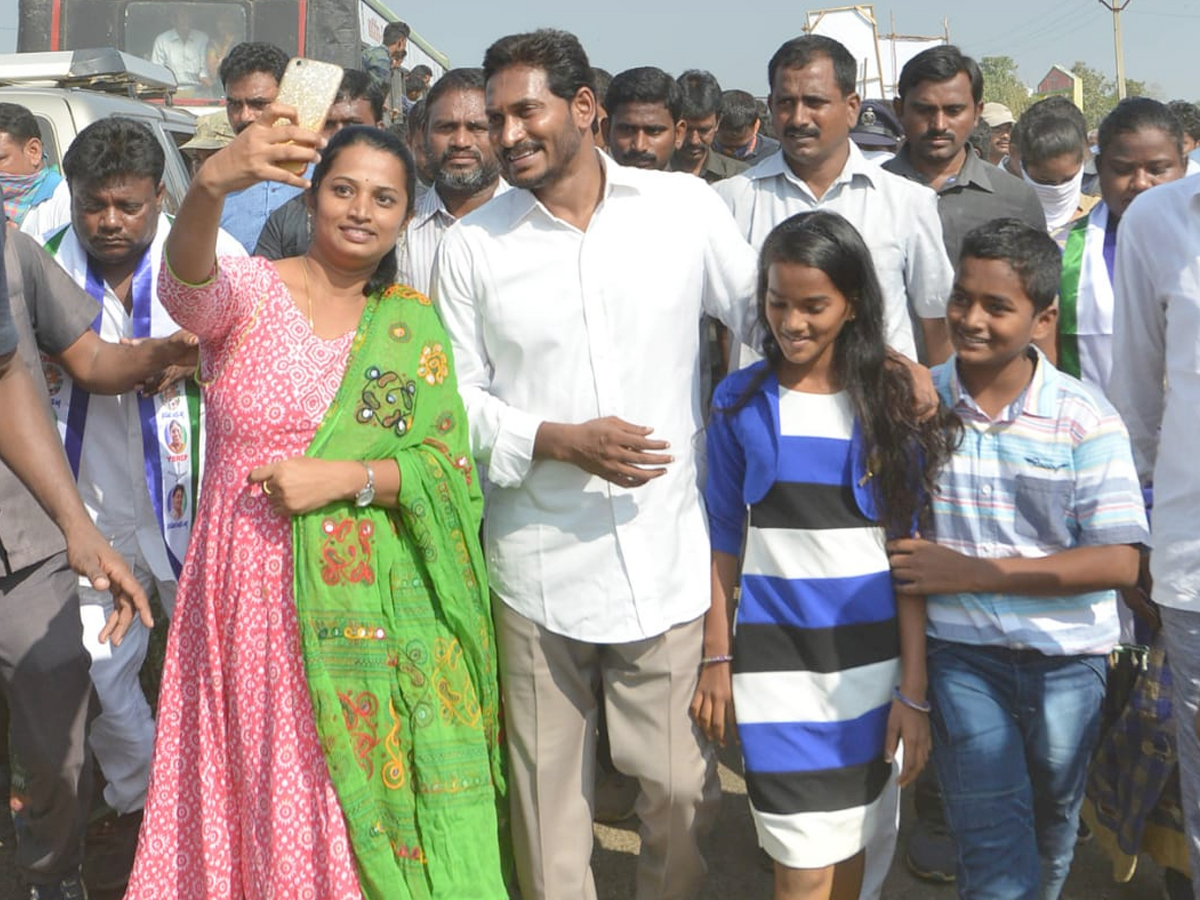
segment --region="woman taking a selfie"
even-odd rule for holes
[[[373,128],[345,128],[330,141],[313,173],[310,194],[313,242],[306,256],[280,260],[214,258],[215,237],[225,195],[263,179],[306,184],[280,164],[316,161],[319,136],[299,128],[255,123],[204,165],[190,188],[167,243],[159,291],[173,318],[199,336],[207,413],[206,463],[196,526],[185,564],[164,667],[154,768],[128,900],[300,898],[504,898],[498,816],[504,794],[493,645],[485,571],[477,537],[482,504],[446,337],[429,300],[395,283],[395,241],[414,203],[412,158],[395,137]],[[265,124],[293,112],[277,105],[260,117]]]

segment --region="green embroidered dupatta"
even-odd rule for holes
[[[1081,366],[1078,339],[1078,299],[1081,274],[1090,218],[1089,214],[1080,218],[1072,224],[1065,243],[1059,295],[1059,305],[1058,368],[1077,378],[1081,377]]]
[[[293,519],[295,597],[308,684],[319,736],[346,821],[364,897],[370,900],[429,900],[433,898],[506,899],[501,831],[507,824],[494,639],[483,554],[477,540],[483,499],[468,447],[467,424],[452,369],[448,338],[429,300],[409,288],[394,286],[369,301],[351,348],[345,377],[306,455],[326,459],[396,459],[401,475],[399,511],[341,503]]]

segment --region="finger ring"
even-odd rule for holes
[[[264,495],[271,496],[274,494],[270,489],[268,482],[263,482],[262,487],[262,491]]]

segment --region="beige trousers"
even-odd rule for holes
[[[636,878],[636,900],[693,900],[698,894],[707,869],[698,844],[713,823],[720,797],[715,754],[687,714],[697,682],[704,619],[673,627],[662,635],[634,643],[604,645],[581,642],[553,633],[494,601],[510,763],[509,793],[518,877],[524,900],[596,900],[596,892],[591,869],[598,687],[602,689],[615,768],[638,780],[641,789],[635,808],[641,823],[641,849]]]

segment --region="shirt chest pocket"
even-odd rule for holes
[[[1073,546],[1074,542],[1069,524],[1069,512],[1073,498],[1073,484],[1071,480],[1046,478],[1019,474],[1015,480],[1015,529],[1018,535],[1035,540],[1041,544],[1065,549]]]

